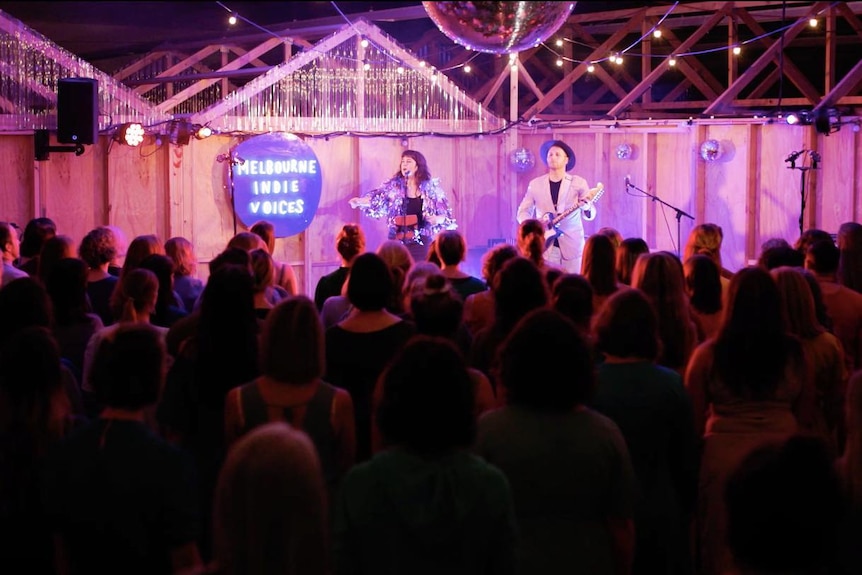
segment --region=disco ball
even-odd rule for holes
[[[510,166],[516,173],[523,173],[532,169],[535,165],[535,156],[531,151],[525,148],[517,148],[511,152],[509,158]]]
[[[615,152],[618,159],[624,160],[628,160],[632,158],[634,153],[633,145],[626,143],[620,143],[616,148]]]
[[[422,3],[427,13],[443,34],[459,44],[476,51],[501,54],[518,52],[537,45],[556,32],[565,22],[577,2],[513,2],[501,1],[463,2],[451,1],[431,2],[427,1]]]
[[[703,160],[709,162],[713,162],[719,160],[722,155],[722,149],[721,144],[718,140],[710,139],[703,142],[700,147],[700,155]]]

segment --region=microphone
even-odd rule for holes
[[[796,151],[789,154],[785,160],[785,162],[795,162],[799,157],[800,156],[805,153],[805,149],[800,151]]]
[[[406,170],[404,173],[404,178],[408,180],[412,173],[410,170]]]
[[[246,160],[238,156],[231,156],[231,154],[221,154],[216,157],[216,162],[222,163],[226,161],[236,165],[243,165]]]
[[[625,178],[625,186],[627,190],[631,185],[631,177],[630,175],[626,175]]]

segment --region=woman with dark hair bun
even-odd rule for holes
[[[322,311],[325,300],[332,297],[341,295],[342,289],[348,275],[351,263],[354,258],[365,251],[365,236],[361,227],[357,224],[344,224],[336,237],[336,249],[341,259],[340,267],[331,273],[321,277],[316,287],[314,297],[315,304],[319,312]]]
[[[389,228],[388,238],[400,241],[409,248],[414,261],[425,261],[428,251],[428,247],[437,233],[445,229],[455,229],[457,226],[447,199],[438,178],[432,178],[425,156],[416,150],[403,150],[399,170],[388,180],[379,187],[359,197],[352,198],[349,202],[352,208],[360,208],[365,215],[375,219],[386,218]]]

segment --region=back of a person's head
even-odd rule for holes
[[[268,313],[262,331],[260,351],[260,372],[279,382],[299,384],[310,382],[322,377],[325,367],[324,334],[320,318],[314,303],[305,296],[292,296],[283,300]]]
[[[640,255],[649,253],[649,247],[644,239],[637,237],[624,239],[617,248],[616,257],[616,266],[617,278],[619,282],[630,286],[632,273],[635,263]]]
[[[616,278],[616,251],[612,241],[609,237],[599,234],[594,234],[587,239],[585,244],[582,261],[581,275],[588,279],[596,295],[608,295],[616,290],[617,283]]]
[[[44,285],[35,278],[29,277],[22,277],[7,283],[0,288],[0,318],[2,318],[2,329],[0,329],[0,341],[4,340],[19,329],[31,326],[39,326],[47,328],[53,328],[53,305]]]
[[[258,248],[254,250],[250,253],[254,280],[254,288],[256,293],[264,291],[274,283],[274,266],[272,258],[267,250]]]
[[[801,269],[792,267],[783,266],[772,270],[771,274],[775,280],[781,297],[781,305],[785,312],[789,332],[803,339],[807,339],[815,337],[824,331],[817,318],[814,299],[810,286]]]
[[[132,410],[138,410],[153,404],[157,401],[165,371],[165,359],[166,353],[162,336],[156,329],[146,324],[135,323],[120,325],[116,331],[102,339],[96,353],[91,377],[95,393],[103,404],[110,407]]]
[[[29,221],[25,228],[21,238],[20,249],[20,255],[23,257],[34,257],[40,254],[43,246],[46,241],[56,235],[57,228],[55,222],[48,218],[44,217],[38,217]]]
[[[779,245],[766,248],[762,251],[757,264],[768,270],[783,266],[800,267],[804,264],[804,255],[797,250],[788,245],[783,246]]]
[[[704,223],[696,226],[690,232],[685,246],[683,259],[686,260],[692,256],[698,254],[702,254],[707,255],[713,259],[720,268],[721,266],[721,256],[720,252],[723,239],[723,230],[719,225],[712,223]]]
[[[831,239],[829,239],[815,241],[808,246],[805,261],[805,266],[818,274],[827,275],[835,274],[838,268],[840,257],[840,252]]]
[[[781,334],[786,330],[785,317],[782,309],[777,285],[769,272],[757,266],[750,266],[741,269],[735,273],[728,288],[727,303],[722,330],[730,336],[753,332]]]
[[[250,252],[241,248],[235,247],[228,247],[212,259],[209,263],[209,271],[210,275],[214,275],[218,270],[226,266],[233,265],[246,268],[251,275],[251,259]]]
[[[392,274],[389,267],[381,257],[374,253],[368,252],[356,257],[351,267],[350,275],[347,281],[347,298],[353,306],[362,311],[378,311],[383,309],[391,302],[393,295],[393,285]]]
[[[509,244],[503,243],[494,246],[485,253],[482,259],[482,275],[490,289],[493,289],[495,277],[499,270],[506,261],[519,255],[517,248]]]
[[[585,332],[589,332],[593,309],[593,289],[589,281],[580,274],[563,274],[552,283],[551,297],[553,308],[572,321]]]
[[[658,320],[654,309],[648,298],[638,289],[624,289],[612,295],[594,320],[595,344],[597,350],[609,355],[624,358],[634,358],[646,360],[654,360],[659,357],[660,345],[658,330]]]
[[[74,242],[71,237],[64,235],[55,235],[45,241],[39,254],[39,261],[37,273],[41,281],[46,281],[56,263],[61,260],[75,257],[75,249]]]
[[[264,247],[271,255],[274,250],[275,242],[275,229],[273,224],[267,221],[258,221],[250,227],[249,232],[255,234],[264,242]]]
[[[602,235],[607,237],[610,239],[614,249],[618,248],[623,240],[622,236],[620,232],[614,228],[610,227],[602,227],[595,233],[598,235]]]
[[[711,257],[699,254],[691,257],[684,264],[685,287],[692,307],[699,312],[707,314],[713,314],[719,312],[722,308],[722,288],[719,269]]]
[[[248,269],[242,266],[228,264],[218,268],[209,278],[202,294],[201,311],[201,316],[214,324],[222,323],[219,318],[235,317],[241,315],[254,314],[253,299],[253,278]]]
[[[386,444],[405,447],[425,455],[432,455],[470,446],[475,436],[475,423],[473,385],[462,355],[450,340],[420,335],[411,339],[393,359],[381,376],[382,397],[375,416]]]
[[[499,380],[508,392],[507,399],[510,404],[546,411],[565,412],[577,405],[583,404],[591,397],[594,387],[594,369],[592,353],[588,343],[575,324],[554,310],[543,308],[528,313],[515,327],[498,350]],[[537,377],[536,362],[540,357],[565,357],[565,361],[549,362],[543,365],[541,376]]]
[[[115,318],[120,319],[132,319],[136,314],[153,312],[157,303],[159,286],[158,278],[152,271],[141,268],[135,268],[125,274],[117,284],[111,299],[111,308]]]
[[[110,228],[104,226],[100,226],[87,233],[82,240],[78,250],[79,257],[91,268],[95,269],[105,264],[112,262],[117,256],[117,250],[116,241],[113,233]]]
[[[466,245],[463,236],[458,232],[454,230],[444,230],[437,235],[436,242],[436,251],[443,265],[452,266],[459,264],[464,258],[466,251]]]
[[[736,564],[741,572],[776,575],[814,575],[822,573],[832,557],[842,515],[841,489],[827,447],[819,437],[797,435],[783,442],[768,444],[751,452],[731,474],[727,483],[724,496],[727,512],[727,541]]]
[[[793,247],[803,254],[803,255],[807,253],[810,246],[816,242],[821,241],[832,241],[832,236],[824,230],[816,228],[809,228],[802,232]]]
[[[341,257],[346,261],[350,262],[358,255],[364,252],[366,247],[366,241],[364,233],[361,227],[357,224],[344,224],[336,237],[336,249]]]
[[[165,255],[165,251],[162,243],[156,235],[149,234],[135,237],[129,245],[127,250],[123,267],[123,275],[132,269],[139,267],[141,262],[150,255],[155,254]]]
[[[529,259],[537,265],[541,265],[544,251],[545,251],[545,239],[544,234],[547,228],[542,222],[537,219],[526,219],[519,225],[518,234],[518,247],[520,254],[524,257]]]
[[[391,269],[397,268],[403,272],[402,278],[404,278],[414,263],[413,259],[409,251],[405,245],[399,241],[395,240],[386,240],[379,245],[376,253],[386,264]]]
[[[227,248],[238,248],[250,253],[253,249],[267,249],[266,242],[258,235],[252,232],[239,232],[230,239],[226,247]]]
[[[197,262],[192,243],[187,239],[180,236],[169,238],[165,244],[165,254],[173,260],[175,267],[175,274],[178,276],[187,276],[194,275],[197,266]]]
[[[678,307],[681,302],[685,301],[685,278],[682,264],[675,254],[665,251],[661,251],[639,255],[633,270],[631,286],[643,291],[653,302],[657,308],[657,312],[661,314],[668,305]]]
[[[328,572],[327,502],[320,462],[313,443],[305,433],[281,422],[259,426],[232,445],[219,474],[215,490],[213,514],[214,553],[219,573],[225,575],[282,574],[324,575]]]
[[[541,271],[531,260],[521,256],[507,260],[497,275],[495,293],[495,324],[504,329],[510,328],[527,313],[532,310],[547,305],[549,298],[548,289]]]
[[[141,261],[140,267],[151,271],[156,275],[159,285],[157,304],[160,308],[169,306],[175,304],[175,298],[173,294],[173,276],[175,268],[173,260],[166,255],[158,254],[152,254]]]
[[[50,274],[46,279],[45,286],[54,306],[55,318],[58,325],[65,325],[76,321],[89,311],[89,302],[87,298],[87,278],[88,270],[87,266],[82,260],[75,258],[66,258],[56,262],[52,267]]]
[[[460,297],[445,277],[438,273],[427,277],[412,291],[410,301],[412,319],[416,323],[417,331],[421,334],[453,338],[462,322],[463,308],[463,303]]]

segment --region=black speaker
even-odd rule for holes
[[[61,143],[94,144],[98,139],[98,81],[90,78],[63,78],[58,81],[57,108],[57,141]]]

